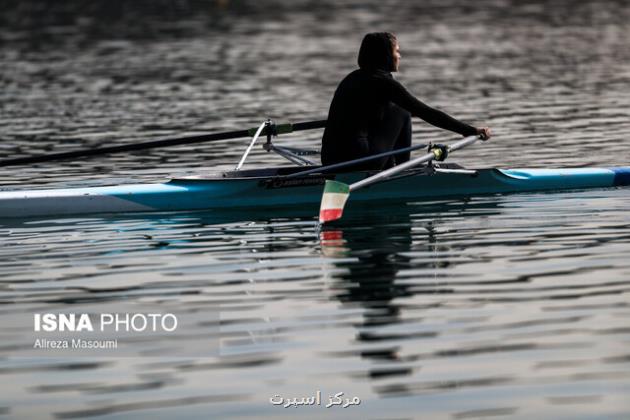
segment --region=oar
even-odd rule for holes
[[[345,204],[351,192],[375,183],[392,176],[405,170],[433,160],[443,160],[448,153],[465,147],[477,141],[480,137],[476,135],[465,138],[449,146],[443,147],[434,147],[426,154],[401,164],[349,185],[338,181],[326,180],[324,191],[321,202],[319,218],[319,223],[324,223],[340,219],[342,217]]]
[[[160,147],[166,147],[180,145],[233,139],[253,136],[259,127],[249,129],[225,132],[163,139],[159,140],[88,149],[81,149],[73,151],[0,160],[0,167],[5,166],[38,163],[107,154],[143,150]],[[325,127],[327,120],[316,120],[312,121],[301,122],[293,124],[289,123],[270,126],[274,135]],[[263,134],[267,134],[265,129]]]
[[[425,143],[404,148],[396,149],[390,152],[386,152],[352,160],[324,166],[320,166],[288,175],[281,177],[284,179],[289,179],[301,177],[315,173],[325,173],[337,169],[346,168],[350,166],[371,161],[385,157],[393,156],[399,154],[413,151],[428,147]]]

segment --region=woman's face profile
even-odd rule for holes
[[[394,45],[393,46],[393,70],[394,72],[398,71],[400,63],[401,58],[400,49],[398,41],[395,41]]]

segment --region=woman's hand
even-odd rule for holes
[[[492,135],[491,131],[489,127],[479,127],[481,128],[476,128],[477,132],[477,134],[484,141],[489,139]]]

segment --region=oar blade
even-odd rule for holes
[[[348,185],[339,181],[326,180],[324,191],[321,202],[319,217],[319,223],[325,223],[340,219],[342,217],[345,204],[349,196],[350,190]]]

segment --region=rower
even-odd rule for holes
[[[441,111],[426,105],[407,91],[403,85],[394,79],[391,73],[398,71],[401,57],[397,38],[392,33],[383,32],[379,33],[369,33],[364,37],[359,51],[358,62],[359,67],[344,78],[337,88],[331,103],[322,142],[321,160],[323,165],[329,165],[404,148],[410,147],[412,130],[411,115],[418,117],[437,127],[455,132],[465,136],[478,135],[485,140],[491,137],[491,130],[487,127],[476,128],[456,119]],[[410,151],[369,161],[359,165],[354,165],[352,169],[382,170],[409,161]]]

